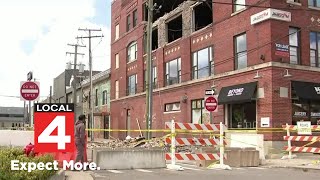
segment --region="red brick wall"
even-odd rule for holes
[[[311,16],[320,18],[319,11],[292,11],[292,22],[288,22],[269,20],[253,25],[250,24],[250,16],[264,10],[260,8],[249,8],[245,11],[232,16],[232,5],[215,4],[213,7],[213,14],[214,25],[203,30],[194,33],[189,37],[184,37],[177,41],[157,49],[154,53],[157,59],[152,62],[157,66],[157,75],[159,87],[164,87],[165,61],[166,62],[181,56],[182,68],[182,81],[185,82],[191,79],[191,62],[192,52],[196,51],[209,46],[213,46],[215,69],[215,74],[219,74],[234,70],[234,52],[233,37],[241,33],[245,32],[247,33],[248,66],[273,61],[280,61],[278,56],[274,55],[275,47],[274,42],[288,44],[288,36],[289,26],[305,27],[311,24],[310,18]],[[138,92],[142,92],[143,86],[143,70],[145,65],[143,63],[143,26],[140,24],[133,30],[126,34],[126,16],[133,8],[127,9],[131,4],[121,10],[121,2],[117,0],[112,6],[112,39],[114,39],[114,27],[116,19],[120,22],[120,38],[117,42],[112,42],[111,53],[111,99],[113,100],[115,96],[115,80],[119,80],[120,84],[120,97],[126,96],[127,77],[132,74],[138,73]],[[264,98],[257,100],[258,125],[260,126],[260,121],[261,117],[270,117],[272,127],[279,127],[283,124],[287,123],[291,123],[291,102],[290,98],[279,98],[279,87],[290,87],[290,80],[294,79],[298,80],[319,82],[319,73],[290,69],[291,78],[283,78],[283,73],[284,69],[272,67],[259,70],[259,74],[263,77],[258,80],[258,87],[264,88]],[[191,122],[191,100],[196,99],[203,98],[204,94],[204,90],[210,88],[212,84],[212,80],[208,80],[197,84],[176,88],[154,93],[154,106],[153,113],[155,117],[153,124],[153,128],[159,129],[164,129],[164,122],[174,118],[176,121],[187,122]],[[138,129],[136,118],[140,121],[141,128],[145,130],[145,96],[140,96],[111,102],[111,120],[113,129],[125,129],[126,117],[126,109],[131,109],[131,129]],[[256,71],[248,72],[215,80],[218,90],[222,87],[255,81],[254,78]],[[309,30],[303,29],[301,38],[302,56],[302,65],[309,65]],[[138,57],[137,61],[127,64],[126,61],[127,45],[135,39],[138,43]],[[175,113],[164,113],[164,104],[179,101],[185,93],[188,97],[187,103],[181,103],[181,112]],[[223,106],[221,105],[218,113],[214,113],[214,121],[217,122],[224,120]],[[266,140],[278,140],[282,139],[282,134],[269,133],[265,135]],[[142,0],[138,0],[138,23],[141,23],[142,15]],[[274,7],[289,7],[284,1],[272,1]],[[115,71],[115,55],[118,52],[120,56],[120,68]],[[320,27],[313,26],[309,29],[320,31]],[[247,1],[248,5],[258,2],[258,0]],[[259,5],[269,6],[269,0]],[[265,56],[265,60],[260,59],[261,54]],[[306,8],[306,3],[303,1],[303,7]],[[224,0],[218,0],[218,2],[227,2]],[[119,134],[113,133],[115,136]],[[120,134],[124,137],[124,133]]]

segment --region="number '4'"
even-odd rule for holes
[[[60,150],[65,150],[66,143],[70,143],[71,142],[71,138],[69,134],[68,137],[65,132],[66,128],[66,120],[65,116],[56,116],[55,118],[47,127],[38,137],[38,143],[57,143],[59,151]],[[51,133],[56,129],[54,128],[58,127],[58,131],[57,135],[51,135]]]

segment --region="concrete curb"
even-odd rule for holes
[[[299,169],[305,171],[310,171],[308,170],[313,171],[320,171],[320,167],[318,168],[313,167],[297,166],[289,166],[273,165],[265,165],[260,167],[271,168],[280,168],[295,169]]]

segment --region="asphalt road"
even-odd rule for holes
[[[192,165],[187,165],[183,164],[182,166],[186,169],[183,171],[176,171],[165,169],[145,169],[123,170],[102,170],[93,172],[92,175],[95,180],[206,180],[210,179],[221,180],[249,180],[253,179],[264,180],[312,180],[319,179],[320,175],[320,171],[314,170],[310,171],[305,171],[301,169],[270,168],[259,167],[245,168],[234,168],[231,170],[219,170],[199,168]]]

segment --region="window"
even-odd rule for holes
[[[245,0],[234,0],[234,3],[233,12],[236,12],[241,10],[245,8]]]
[[[214,72],[213,69],[213,64],[212,51],[212,47],[208,47],[208,48],[203,49],[193,53],[192,66],[192,79],[196,79],[210,76]]]
[[[137,59],[137,43],[135,42],[131,42],[133,43],[130,43],[127,49],[127,61],[130,62],[131,62]]]
[[[119,67],[119,54],[116,54],[115,57],[115,69],[118,69]]]
[[[255,128],[256,126],[256,101],[253,101],[251,102],[244,103],[240,104],[230,104],[228,105],[229,121],[228,120],[229,125],[227,125],[231,128],[247,128],[245,129]]]
[[[137,24],[137,17],[138,19],[137,14],[137,10],[134,10],[133,13],[133,26],[134,28]]]
[[[98,106],[98,89],[96,89],[95,96],[95,106]]]
[[[166,85],[170,85],[180,83],[181,81],[181,58],[177,58],[179,59],[176,59],[166,63],[166,72],[165,77],[166,81]]]
[[[178,102],[174,103],[171,103],[165,104],[165,112],[180,111],[180,103]]]
[[[103,95],[102,100],[103,100],[102,105],[106,105],[107,103],[107,91],[105,90],[104,92],[103,90],[102,97]]]
[[[300,45],[299,38],[300,34],[299,31],[301,31],[297,28],[290,27],[289,30],[289,41],[290,59],[290,64],[299,64],[300,60],[300,50],[299,43]]]
[[[152,80],[153,83],[153,87],[154,89],[157,88],[157,67],[153,67],[153,77],[152,75],[153,81]],[[144,74],[144,91],[146,91],[147,79],[147,72],[145,69]]]
[[[316,7],[320,8],[320,0],[308,0],[308,6],[311,7]]]
[[[137,90],[137,74],[133,75],[132,75],[128,77],[128,86],[127,95],[132,95],[136,94]]]
[[[320,33],[312,32],[310,34],[310,66],[316,67],[320,67]]]
[[[131,27],[130,28],[131,24],[131,17],[130,13],[127,17],[127,28],[126,26],[127,33],[129,31]]]
[[[191,106],[192,112],[192,123],[195,124],[203,124],[210,123],[210,114],[209,112],[205,110],[204,105],[204,99],[198,99],[196,100],[192,100],[191,102],[192,108]]]
[[[300,0],[287,0],[287,3],[292,2],[296,3],[300,3]]]
[[[79,103],[80,101],[80,97],[81,96],[77,95],[77,99],[76,102]]]
[[[118,99],[119,97],[119,81],[117,81],[119,80],[115,81],[115,99]]]
[[[116,41],[119,37],[120,32],[119,25],[118,23],[115,27],[115,39]]]
[[[311,121],[311,124],[314,125],[320,125],[320,105],[319,101],[313,100],[308,100],[301,98],[295,98],[299,96],[297,96],[296,91],[292,85],[292,90],[291,88],[292,94],[292,125],[296,125],[298,121]]]
[[[239,69],[246,68],[247,66],[247,45],[246,34],[242,34],[235,37],[235,69]]]

